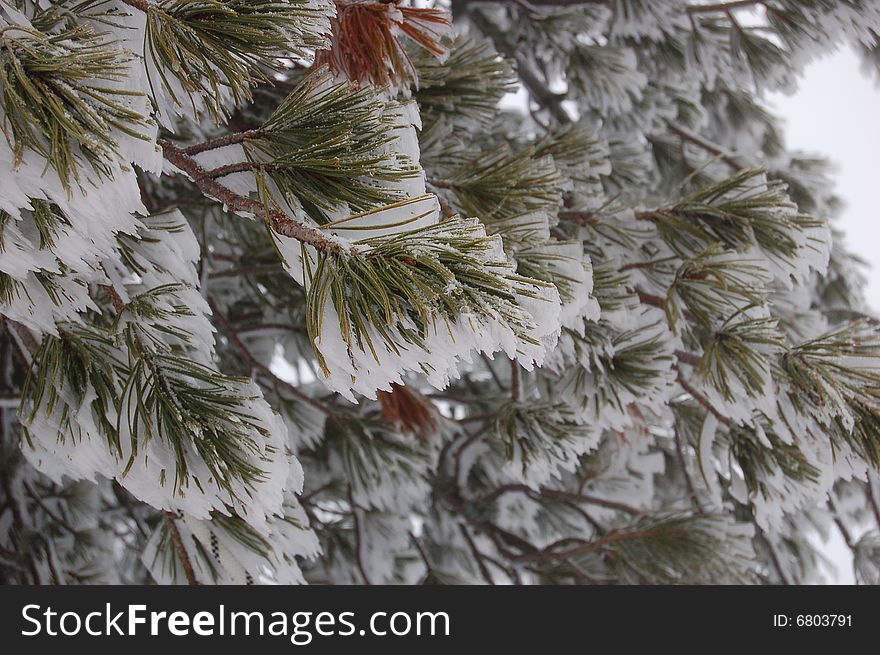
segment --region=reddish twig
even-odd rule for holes
[[[347,250],[329,234],[319,229],[300,222],[281,212],[269,211],[263,203],[241,195],[214,180],[209,172],[201,164],[182,149],[161,138],[158,143],[163,150],[165,158],[173,165],[188,175],[194,184],[205,194],[225,204],[230,210],[251,214],[267,221],[275,232],[285,237],[292,238],[309,245],[324,253],[338,255],[358,253],[354,248]]]
[[[165,511],[163,515],[173,543],[176,552],[180,560],[186,578],[189,585],[197,586],[200,584],[195,574],[193,566],[179,530],[176,524],[176,517],[170,511]]]

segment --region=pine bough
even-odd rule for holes
[[[823,576],[815,543],[834,528],[851,548],[858,581],[878,583],[880,511],[880,326],[863,309],[860,272],[831,221],[838,206],[823,160],[787,151],[776,120],[760,102],[760,91],[787,88],[809,60],[845,41],[876,53],[880,8],[869,0],[708,3],[633,0],[452,3],[455,20],[443,9],[361,0],[0,0],[0,455],[0,571],[5,582],[302,583],[552,583],[811,582]],[[500,109],[500,101],[519,89],[523,110]]]

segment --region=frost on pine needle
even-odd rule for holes
[[[573,92],[584,105],[596,111],[601,115],[611,111],[625,113],[631,110],[634,103],[640,99],[647,82],[647,76],[638,69],[634,51],[628,48],[617,49],[597,46],[580,45],[571,52],[567,71]]]
[[[259,391],[250,382],[221,376],[215,371],[170,354],[145,352],[137,358],[119,347],[110,335],[64,326],[61,338],[47,336],[34,358],[34,365],[24,391],[22,417],[30,449],[25,454],[39,469],[57,481],[63,475],[94,480],[97,474],[115,478],[136,497],[162,509],[180,509],[205,518],[211,510],[233,508],[258,525],[278,509],[286,471],[277,467],[284,459],[283,425],[265,404],[261,404]]]
[[[413,95],[418,102],[426,128],[444,116],[448,116],[459,126],[466,129],[489,125],[495,117],[498,102],[515,88],[515,74],[509,62],[498,54],[489,40],[459,36],[451,46],[445,59],[441,61],[425,51],[417,50],[413,55],[418,83]]]
[[[562,472],[572,472],[576,467],[578,458],[595,447],[601,437],[594,424],[578,422],[573,411],[564,406],[540,405],[519,405],[513,404],[499,411],[494,424],[492,438],[498,442],[505,461],[504,469],[512,479],[521,479],[530,487],[536,490],[556,478],[560,478]]]
[[[567,189],[568,183],[560,176],[553,159],[548,156],[541,157],[529,149],[513,154],[507,146],[501,146],[460,164],[450,171],[447,178],[428,181],[437,189],[449,189],[457,204],[466,215],[478,216],[489,224],[495,219],[511,215],[540,210],[554,212],[558,209],[561,202],[561,192]]]
[[[146,64],[150,91],[160,103],[159,111],[165,121],[171,120],[166,114],[178,114],[198,120],[204,117],[219,123],[228,118],[232,107],[251,99],[251,87],[271,81],[273,74],[283,70],[281,55],[302,57],[326,43],[334,8],[331,0],[288,0],[284,2],[228,0],[221,2],[184,2],[180,0],[162,0],[147,4],[144,29],[146,37],[143,55]]]
[[[400,146],[402,137],[394,131],[407,125],[404,117],[390,111],[371,89],[359,90],[345,82],[333,82],[325,70],[319,70],[293,91],[269,118],[256,135],[245,142],[245,154],[256,169],[264,171],[282,198],[297,203],[318,222],[326,222],[326,216],[341,206],[350,214],[359,212],[406,197],[390,184],[421,175],[416,162]]]
[[[667,326],[655,310],[647,309],[638,317],[639,327],[612,336],[607,349],[583,348],[580,360],[565,370],[559,384],[560,397],[572,410],[581,422],[595,426],[621,429],[638,419],[630,411],[630,404],[637,401],[640,406],[659,411],[674,392],[673,350],[674,342],[669,337]]]
[[[281,511],[259,530],[236,516],[213,513],[209,521],[185,514],[175,521],[175,529],[180,532],[186,551],[186,557],[195,579],[218,584],[233,584],[242,585],[262,583],[291,585],[305,582],[299,563],[300,558],[311,559],[320,554],[320,546],[314,533],[308,526],[308,517],[294,494],[299,488],[295,481],[286,494]],[[173,538],[169,524],[165,521],[156,527],[141,556],[142,561],[159,584],[180,584],[186,582],[187,576],[180,554],[170,542]],[[291,471],[291,479],[302,481],[302,470],[298,467]]]
[[[673,34],[686,28],[688,19],[682,0],[615,0],[609,33],[616,39],[637,38],[648,38],[653,40],[660,41],[667,35]]]
[[[366,236],[350,242],[357,255],[341,256],[317,253],[299,257],[309,308],[307,327],[323,375],[329,385],[353,400],[349,388],[372,398],[376,389],[390,390],[390,382],[401,383],[404,371],[422,372],[431,384],[442,389],[458,372],[458,360],[470,361],[474,351],[492,354],[500,349],[529,367],[543,358],[542,339],[555,339],[559,301],[554,285],[517,274],[502,252],[499,239],[487,236],[479,221],[458,219],[437,223],[436,199],[429,196],[334,224],[350,235],[365,231]],[[390,233],[370,236],[373,231],[395,227]],[[414,221],[428,221],[421,227],[410,228]]]
[[[256,583],[796,583],[822,580],[815,535],[841,527],[861,582],[875,579],[878,559],[872,522],[880,521],[880,390],[877,323],[864,309],[864,274],[833,221],[840,208],[825,159],[788,150],[779,120],[763,103],[761,92],[791,89],[805,63],[847,42],[875,59],[880,17],[874,3],[772,0],[756,3],[614,0],[557,6],[540,3],[457,3],[455,28],[439,7],[361,0],[0,2],[0,505],[21,508],[15,521],[0,522],[0,579],[13,582]]]
[[[112,177],[119,151],[119,134],[146,141],[151,139],[148,117],[132,107],[132,99],[143,98],[143,92],[126,90],[122,85],[131,56],[105,33],[84,25],[46,35],[26,24],[10,23],[0,17],[0,82],[3,86],[2,103],[4,137],[13,152],[16,165],[22,165],[25,149],[39,153],[56,172],[65,188],[83,181],[79,171],[81,165],[89,165],[95,174],[108,179]]]
[[[696,254],[712,243],[720,243],[735,249],[754,247],[766,259],[767,267],[777,279],[790,287],[792,280],[805,280],[813,270],[824,273],[830,250],[830,234],[826,222],[802,215],[787,195],[785,185],[778,181],[767,181],[766,172],[759,170],[746,170],[723,182],[700,190],[669,208],[647,215],[647,219],[653,222],[677,255],[683,257]]]
[[[523,275],[552,284],[558,291],[562,305],[559,321],[562,328],[581,329],[585,322],[598,320],[600,313],[599,304],[592,295],[593,287],[592,268],[589,257],[584,253],[581,242],[568,242],[549,239],[544,243],[519,250],[516,255],[517,270]]]

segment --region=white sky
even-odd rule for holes
[[[880,212],[877,208],[880,166],[880,91],[873,80],[860,71],[860,57],[847,48],[814,63],[807,69],[796,93],[787,97],[777,93],[770,97],[771,106],[785,119],[788,147],[827,155],[837,166],[836,191],[847,205],[837,224],[845,231],[848,248],[873,266],[867,275],[866,297],[871,308],[880,309]],[[842,584],[854,583],[851,554],[837,531],[832,527],[831,537],[824,550],[827,557],[836,563],[837,574],[831,578]]]
[[[880,243],[880,212],[876,210],[880,167],[880,92],[873,80],[860,71],[860,58],[847,48],[816,62],[808,68],[796,94],[789,97],[778,94],[771,95],[771,104],[784,119],[789,147],[826,155],[838,165],[836,190],[848,205],[838,224],[844,229],[850,249],[872,264],[866,294],[870,307],[880,309],[880,275],[877,248]]]

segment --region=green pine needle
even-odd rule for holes
[[[203,102],[211,118],[217,121],[228,118],[228,111],[222,100],[224,92],[229,91],[237,106],[251,99],[251,86],[272,81],[272,73],[283,69],[281,58],[287,56],[305,57],[309,50],[325,44],[322,26],[327,17],[307,0],[160,0],[150,3],[147,13],[147,33],[148,55],[156,69],[150,76],[154,91],[159,83],[178,106],[188,101],[198,114],[199,103]]]
[[[86,162],[99,174],[109,176],[118,159],[118,144],[114,133],[119,132],[145,140],[149,138],[140,132],[146,127],[146,117],[126,106],[125,99],[139,94],[114,88],[128,76],[127,65],[132,58],[105,35],[87,26],[78,26],[53,34],[45,34],[34,29],[17,26],[0,28],[0,105],[3,115],[2,130],[19,162],[27,149],[37,151],[57,173],[65,186],[81,180],[80,167]]]
[[[438,321],[452,323],[465,312],[500,320],[523,332],[527,329],[526,319],[516,301],[517,293],[534,294],[529,288],[547,286],[547,283],[516,276],[509,265],[486,263],[480,255],[497,247],[491,237],[486,237],[475,221],[455,218],[436,225],[386,236],[370,237],[354,243],[365,251],[357,256],[341,256],[319,253],[316,264],[306,272],[310,281],[307,302],[308,309],[307,330],[313,343],[320,337],[328,303],[332,304],[339,318],[343,338],[348,346],[375,353],[370,327],[375,330],[387,347],[396,352],[408,345],[420,346],[431,328],[435,328]],[[415,330],[404,325],[405,318],[410,320],[417,326]],[[318,352],[319,364],[326,365]]]

